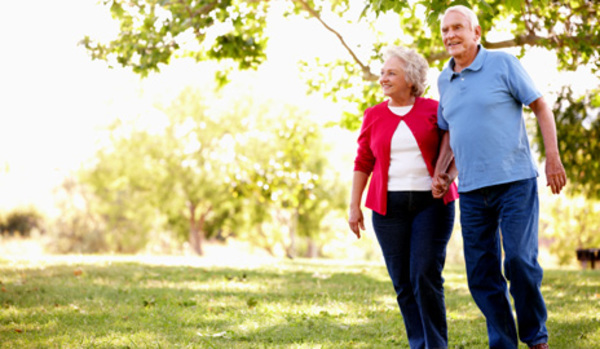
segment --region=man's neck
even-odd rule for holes
[[[453,57],[454,59],[454,64],[453,71],[457,73],[459,73],[464,69],[470,66],[471,64],[475,59],[476,58],[479,51],[479,44],[475,49],[462,55],[459,57]]]

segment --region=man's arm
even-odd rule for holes
[[[446,193],[450,185],[457,175],[457,170],[454,161],[454,155],[450,146],[449,136],[449,132],[445,131],[441,140],[439,153],[432,180],[432,195],[436,198],[442,198]]]
[[[559,194],[562,189],[566,184],[567,180],[566,173],[562,164],[558,148],[556,127],[553,113],[542,96],[529,105],[536,116],[542,134],[546,156],[546,164],[545,168],[547,181],[547,185],[551,187],[552,192],[555,194]]]

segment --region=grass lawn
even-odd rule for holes
[[[389,279],[383,266],[378,263],[299,260],[278,260],[250,267],[223,267],[203,264],[200,258],[160,258],[152,260],[107,256],[47,257],[12,259],[0,257],[0,348],[409,348]],[[549,309],[549,326],[552,349],[600,348],[600,271],[546,270],[543,290]],[[448,266],[445,272],[450,348],[487,348],[485,322],[469,295],[462,266]]]

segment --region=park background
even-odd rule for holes
[[[189,241],[187,232],[157,226],[156,222],[144,222],[147,231],[124,226],[115,235],[147,235],[143,240],[106,244],[105,238],[97,237],[97,247],[92,240],[56,246],[58,239],[81,239],[85,235],[111,235],[105,231],[60,233],[57,220],[69,226],[76,217],[67,222],[64,217],[76,214],[68,211],[82,210],[81,195],[74,189],[65,195],[65,184],[82,181],[81,169],[93,167],[98,158],[97,151],[106,148],[114,134],[143,129],[156,133],[168,124],[165,109],[183,93],[196,93],[199,105],[204,103],[213,115],[229,108],[251,116],[258,112],[274,119],[305,119],[308,127],[319,127],[319,157],[327,162],[318,174],[321,187],[326,179],[337,197],[329,197],[330,205],[319,210],[330,210],[318,224],[326,233],[306,228],[298,239],[312,237],[319,240],[313,255],[334,258],[380,259],[372,229],[368,229],[363,240],[356,241],[346,227],[345,217],[351,179],[357,132],[338,126],[345,112],[360,115],[361,111],[343,99],[308,93],[307,72],[299,62],[327,62],[347,55],[336,36],[325,29],[314,17],[282,16],[289,4],[274,2],[268,14],[266,61],[255,70],[232,69],[226,73],[230,83],[216,92],[215,73],[224,65],[213,61],[197,62],[192,58],[178,58],[144,78],[123,67],[92,59],[80,43],[85,36],[107,41],[118,35],[118,22],[111,18],[109,7],[95,1],[63,1],[59,5],[39,2],[30,8],[21,3],[3,3],[1,11],[6,50],[0,59],[3,101],[0,105],[2,132],[0,139],[0,209],[4,217],[29,211],[40,214],[40,221],[33,233],[36,237],[29,246],[36,255],[43,250],[65,252],[188,253],[184,244]],[[553,196],[546,187],[542,162],[539,166],[542,209],[541,239],[543,263],[576,266],[575,249],[595,247],[585,231],[599,231],[598,203],[581,196]],[[554,104],[561,87],[568,84],[578,95],[597,88],[598,80],[588,65],[573,71],[558,71],[556,54],[543,48],[529,47],[521,60],[550,104]],[[241,233],[229,228],[230,238],[214,238],[216,232],[208,232],[207,255],[215,244],[220,256],[224,245],[243,247],[257,253],[267,250],[276,257],[289,253],[290,236],[281,232],[293,230],[293,218],[284,217],[273,223],[280,232],[259,242],[253,233]],[[367,28],[367,21],[345,22],[330,14],[329,19],[360,55],[366,53],[374,39]],[[381,15],[379,29],[385,36],[379,41],[390,44],[400,34],[394,16]],[[429,75],[430,85],[427,96],[437,98],[436,79],[440,69],[432,68]],[[454,241],[449,250],[451,261],[460,262],[460,241]],[[487,37],[487,41],[500,40],[512,34],[496,30]],[[130,208],[129,217],[148,214],[142,207]],[[295,254],[308,254],[306,242],[299,242]],[[118,180],[116,174],[95,186],[109,186]],[[20,14],[27,13],[30,25],[22,26]],[[117,220],[116,212],[94,212]],[[289,181],[271,191],[292,189]],[[458,225],[452,240],[460,240],[460,229]],[[348,89],[337,94],[362,93],[358,90]],[[138,217],[133,217],[131,225],[141,225]],[[296,168],[292,172],[311,172],[306,168]],[[66,207],[65,200],[74,200],[73,207]],[[359,18],[355,10],[347,18]],[[115,122],[121,122],[121,128],[115,131]],[[13,244],[5,253],[15,252]],[[283,215],[286,209],[273,209]],[[581,217],[597,218],[584,222]],[[520,47],[510,51],[519,55]],[[365,210],[368,222],[371,213]],[[78,229],[95,230],[89,226]],[[83,216],[92,212],[78,212]]]
[[[65,336],[55,336],[56,327],[28,326],[39,312],[24,316],[29,293],[56,288],[56,294],[71,288],[96,295],[97,276],[111,272],[112,288],[159,312],[174,302],[183,307],[199,307],[201,302],[189,293],[174,301],[167,288],[166,295],[131,289],[125,280],[148,282],[143,275],[180,285],[197,282],[190,290],[206,288],[230,322],[244,321],[230,310],[241,306],[227,298],[227,286],[246,294],[241,305],[251,312],[270,302],[282,308],[291,306],[280,300],[260,298],[263,287],[279,287],[275,275],[290,274],[296,278],[286,281],[298,290],[281,298],[298,298],[298,309],[314,306],[312,298],[356,288],[357,297],[369,297],[373,292],[387,295],[370,308],[358,308],[355,322],[333,326],[341,337],[367,313],[374,329],[388,321],[380,347],[405,344],[394,328],[401,327],[387,282],[381,254],[370,224],[370,212],[366,208],[367,231],[359,241],[348,230],[346,221],[357,135],[356,124],[366,103],[383,99],[373,81],[367,92],[338,37],[313,16],[302,12],[300,2],[272,1],[266,17],[265,34],[269,39],[261,65],[251,61],[251,69],[240,69],[237,60],[174,57],[158,71],[137,72],[112,61],[92,60],[82,41],[86,37],[107,42],[119,34],[119,22],[111,17],[110,4],[91,0],[1,2],[0,25],[3,35],[3,53],[0,57],[1,132],[0,145],[0,255],[3,308],[0,334],[12,336],[3,347],[40,345],[49,332],[58,343],[69,343]],[[568,323],[560,328],[567,338],[578,336],[592,343],[598,335],[599,276],[576,260],[575,249],[600,247],[600,206],[596,187],[584,181],[571,180],[563,194],[555,197],[545,185],[543,158],[536,142],[535,118],[525,114],[540,173],[540,262],[549,272],[550,286],[558,299],[574,298],[573,304],[561,303],[560,317],[582,317],[581,323]],[[331,1],[349,9],[338,17],[339,8],[318,4],[322,20],[342,34],[346,44],[376,73],[381,63],[377,56],[387,43],[419,45],[399,29],[398,8],[362,17],[363,2]],[[593,96],[598,87],[596,41],[591,40],[591,60],[567,70],[555,51],[535,46],[504,48],[518,56],[551,106],[564,96],[563,86],[569,86],[574,96]],[[460,231],[458,220],[448,249],[447,287],[453,296],[461,295],[459,306],[451,307],[451,317],[463,326],[475,324],[472,343],[459,338],[454,347],[476,347],[485,341],[484,330],[465,289]],[[345,311],[342,304],[332,307],[325,307],[286,315],[287,326],[300,330],[281,340],[281,347],[302,347],[303,337],[309,338],[306,347],[328,347],[310,335],[312,326],[330,328]],[[205,317],[206,327],[189,330],[198,347],[226,347],[240,333],[238,345],[267,337],[277,338],[278,325],[251,335],[246,327],[216,325]],[[163,337],[130,337],[125,345],[118,340],[125,335],[90,338],[86,328],[78,330],[82,347],[118,345],[136,347],[130,343],[169,343],[178,330],[167,326]],[[588,104],[568,135],[590,138],[598,128],[598,99],[573,97]],[[64,304],[80,318],[93,311],[94,300],[73,294],[74,302]],[[516,27],[508,20],[487,34],[488,42],[510,39]],[[368,326],[351,340],[328,343],[332,347],[376,347],[357,338],[374,335]],[[437,98],[436,79],[444,60],[431,65],[427,97]],[[597,142],[577,155],[586,163],[598,163]],[[189,280],[176,270],[204,274],[205,278]],[[114,318],[103,318],[102,325],[134,316],[120,313]],[[49,274],[66,278],[58,286],[43,278]],[[184,40],[189,50],[202,50],[191,37]],[[37,302],[60,304],[56,299],[37,296]],[[28,332],[39,334],[27,340],[13,336]],[[144,324],[159,332],[164,323]],[[377,284],[361,288],[354,283],[371,283],[371,277]],[[265,266],[278,266],[277,272],[264,272]],[[580,179],[595,176],[582,170]],[[338,280],[341,275],[360,277]]]

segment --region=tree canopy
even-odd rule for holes
[[[223,239],[235,237],[271,251],[276,247],[293,257],[299,250],[292,242],[302,239],[310,242],[327,229],[320,229],[326,214],[344,209],[345,187],[337,188],[335,171],[329,166],[323,137],[315,122],[310,120],[305,111],[283,104],[231,99],[226,96],[221,97],[188,87],[168,106],[160,106],[161,117],[150,122],[139,119],[132,122],[117,121],[109,128],[111,140],[97,152],[95,162],[80,172],[78,180],[88,192],[86,216],[96,219],[85,227],[87,231],[103,231],[99,246],[113,247],[120,252],[138,250],[159,233],[168,233],[182,241],[187,240],[195,252],[202,255],[204,239]],[[62,221],[63,235],[72,235],[74,219]],[[229,108],[219,110],[225,103]]]
[[[121,32],[110,42],[99,42],[89,37],[82,38],[81,44],[86,47],[92,58],[105,60],[111,64],[130,68],[142,76],[158,70],[176,57],[192,57],[198,61],[214,60],[236,64],[239,69],[255,69],[266,60],[268,13],[275,2],[286,5],[286,16],[302,16],[320,22],[324,35],[334,35],[338,41],[342,59],[326,62],[318,60],[304,63],[308,91],[319,93],[332,99],[344,99],[352,105],[341,118],[340,124],[349,129],[359,128],[362,111],[380,98],[374,66],[381,60],[381,47],[391,44],[400,44],[414,48],[426,57],[432,66],[442,67],[448,57],[443,48],[438,20],[449,5],[463,4],[473,8],[478,15],[482,29],[482,44],[489,49],[521,48],[521,54],[531,47],[540,47],[555,52],[559,69],[572,70],[587,65],[596,79],[600,77],[600,26],[598,22],[600,2],[585,0],[556,1],[552,0],[466,0],[460,1],[438,0],[407,1],[389,0],[277,0],[103,0],[115,20],[119,22]],[[590,130],[589,125],[596,125],[598,117],[592,113],[584,124],[562,113],[571,113],[572,109],[556,107],[557,125],[562,152],[570,180],[582,185],[572,186],[573,190],[582,192],[591,197],[600,197],[600,186],[594,182],[600,175],[600,169],[591,165],[580,171],[581,161],[569,162],[578,158],[598,164],[600,149],[598,142],[571,143]],[[348,43],[348,36],[333,24],[333,19],[341,19],[351,24],[366,23],[372,32],[373,42],[361,45],[372,45],[368,51]],[[379,19],[384,16],[393,17],[396,24],[393,42],[379,40],[381,33],[390,27],[383,28]],[[579,111],[585,113],[595,110],[591,102],[598,91],[588,91],[585,96],[569,95],[571,99],[580,101],[586,105]],[[226,74],[217,73],[217,81],[226,82]],[[544,147],[537,136],[539,148]]]
[[[279,0],[290,3],[288,15],[299,14],[315,18],[323,24],[324,30],[330,31],[339,38],[341,46],[349,52],[348,59],[358,66],[366,80],[375,80],[377,75],[369,69],[368,58],[361,57],[344,41],[344,34],[327,24],[327,20],[321,14],[328,11],[342,18],[358,6],[363,8],[361,18],[347,18],[356,21],[372,21],[377,30],[376,18],[385,13],[397,13],[399,20],[398,34],[410,35],[413,39],[410,45],[415,47],[432,63],[448,57],[441,44],[439,18],[449,5],[463,4],[476,9],[483,31],[482,43],[489,49],[512,47],[540,46],[556,52],[562,69],[571,69],[590,63],[600,69],[600,28],[598,24],[599,2],[584,0],[559,1],[545,0],[511,1],[489,0],[452,1],[444,0],[414,1],[376,0],[355,1],[347,0]],[[255,68],[266,59],[265,50],[268,39],[265,35],[266,18],[271,1],[225,0],[126,0],[103,0],[103,4],[110,7],[112,15],[120,24],[120,32],[117,38],[107,43],[101,43],[87,37],[81,41],[95,59],[102,59],[128,67],[143,75],[159,70],[161,64],[168,64],[174,55],[192,56],[199,61],[211,59],[231,59],[237,62],[242,69]],[[486,36],[493,30],[510,29],[511,38],[495,41]],[[373,46],[376,53],[380,47],[379,42]]]

